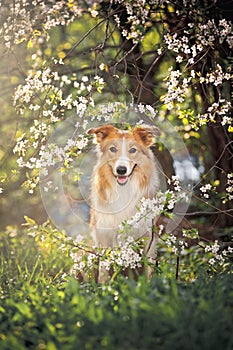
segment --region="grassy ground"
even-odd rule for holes
[[[162,259],[156,274],[148,284],[143,275],[137,281],[119,276],[109,284],[97,285],[93,280],[80,284],[69,272],[73,263],[71,256],[72,245],[65,237],[49,227],[39,228],[32,225],[31,229],[18,232],[12,227],[1,233],[0,240],[1,258],[0,262],[1,282],[0,325],[0,349],[19,350],[23,349],[72,350],[83,349],[134,350],[138,349],[163,350],[187,349],[204,350],[231,350],[233,346],[233,277],[230,264],[219,270],[214,272],[205,267],[202,257],[188,255],[183,266],[181,259],[179,279],[175,279],[176,269],[175,259]]]

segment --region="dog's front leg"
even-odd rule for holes
[[[105,283],[109,282],[110,278],[109,270],[106,269],[104,262],[100,260],[99,262],[98,277],[98,283]]]
[[[112,249],[117,246],[117,231],[113,229],[96,229],[93,233],[93,238],[95,243],[97,247],[102,248],[105,250]],[[98,273],[97,282],[100,283],[105,283],[109,282],[111,274],[109,270],[110,270],[110,267],[108,263],[106,253],[103,253],[103,255],[99,260],[98,269]]]

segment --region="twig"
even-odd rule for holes
[[[176,280],[178,280],[179,274],[179,266],[180,258],[178,254],[176,261]]]

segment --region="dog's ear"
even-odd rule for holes
[[[87,130],[87,134],[95,134],[95,141],[96,143],[100,143],[104,141],[107,137],[111,135],[112,136],[116,134],[119,130],[111,125],[104,125],[102,126],[101,126]]]
[[[161,134],[161,132],[159,128],[154,126],[146,125],[139,125],[141,126],[136,126],[133,130],[133,134],[136,140],[140,143],[147,147],[149,147],[155,143],[155,139],[156,135],[158,138]]]

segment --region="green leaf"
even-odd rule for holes
[[[34,226],[36,223],[34,220],[25,215],[24,218],[26,222],[27,223],[22,225],[26,226]]]

